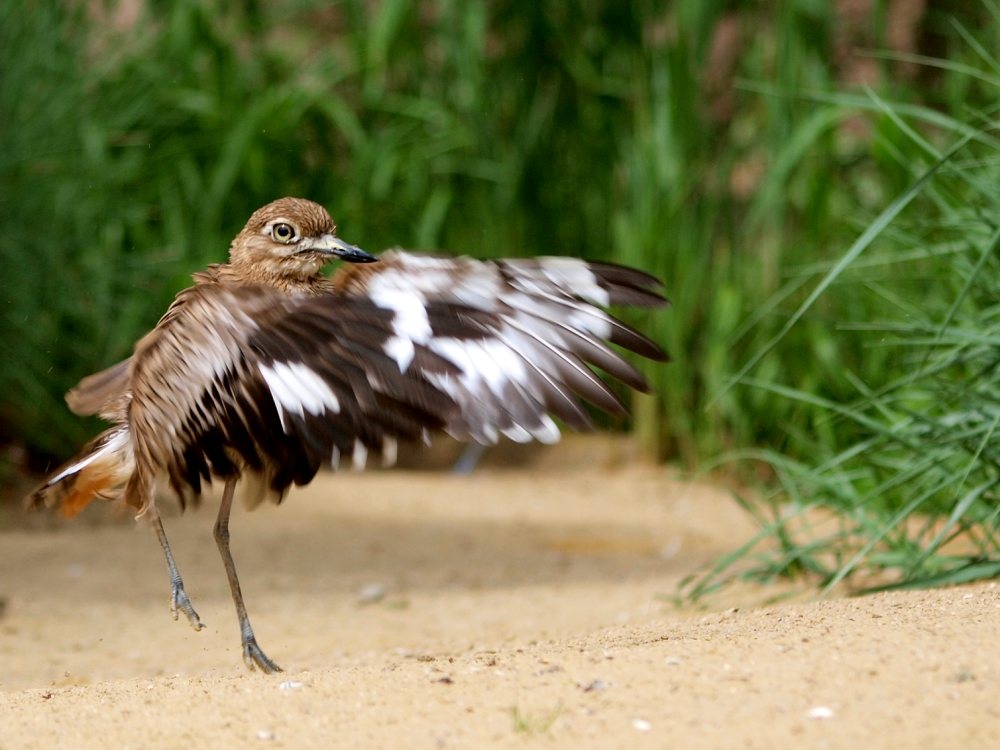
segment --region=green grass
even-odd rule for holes
[[[551,729],[564,710],[564,704],[560,701],[552,709],[537,711],[525,711],[518,704],[510,707],[510,711],[514,732],[530,735],[549,735]]]
[[[817,426],[824,423],[847,437],[831,443],[819,439],[821,432],[789,428],[791,450],[780,452],[764,447],[736,452],[718,459],[766,462],[777,475],[776,487],[760,501],[740,500],[761,526],[757,538],[685,584],[685,594],[695,600],[735,577],[762,579],[802,576],[821,583],[823,594],[842,584],[854,591],[944,585],[1000,575],[1000,440],[1000,221],[1000,124],[993,114],[1000,109],[1000,63],[970,36],[965,40],[978,60],[974,68],[937,61],[980,83],[978,107],[969,99],[962,118],[902,103],[888,103],[873,94],[859,102],[885,122],[883,147],[914,180],[859,235],[857,240],[836,262],[807,269],[811,291],[772,339],[734,375],[733,382],[818,410]],[[843,372],[855,392],[851,398],[830,399],[814,391],[755,378],[754,372],[827,295],[846,293],[877,296],[883,303],[875,315],[839,322],[840,335],[862,335],[867,351],[893,364],[881,378],[866,377],[860,370]]]

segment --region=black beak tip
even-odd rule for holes
[[[338,252],[338,257],[345,262],[356,263],[371,263],[378,262],[379,258],[359,248],[352,248]]]

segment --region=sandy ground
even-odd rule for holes
[[[669,600],[681,578],[747,538],[752,529],[724,492],[674,481],[664,470],[589,466],[479,472],[469,478],[403,472],[324,476],[281,506],[233,515],[233,548],[253,623],[263,649],[288,671],[274,678],[251,673],[241,664],[235,616],[211,534],[215,503],[165,522],[193,603],[208,627],[199,633],[169,617],[166,572],[154,535],[130,519],[109,520],[106,507],[68,523],[0,517],[0,748],[265,747],[667,747],[696,748],[997,747],[1000,741],[1000,594],[994,585],[754,608],[773,591],[747,588],[731,589],[707,611],[677,610]]]

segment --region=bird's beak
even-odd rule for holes
[[[379,261],[377,257],[330,234],[325,234],[315,239],[306,239],[299,243],[299,250],[312,250],[330,254],[344,261],[354,263],[370,263]]]

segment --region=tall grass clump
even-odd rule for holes
[[[806,575],[822,584],[824,594],[840,584],[854,590],[941,585],[1000,575],[1000,218],[1000,64],[974,36],[957,26],[967,42],[967,60],[918,60],[948,70],[965,89],[966,109],[959,118],[904,102],[888,103],[871,93],[865,99],[836,97],[863,107],[877,118],[881,147],[911,180],[837,261],[802,269],[812,288],[775,337],[736,375],[737,383],[822,412],[824,421],[850,437],[831,446],[809,432],[789,429],[797,458],[761,447],[723,457],[765,462],[774,469],[777,487],[761,501],[742,500],[761,526],[757,537],[704,575],[688,582],[687,592],[695,599],[735,576],[762,579]],[[854,397],[835,401],[813,391],[761,381],[753,368],[831,293],[878,297],[881,301],[874,316],[839,322],[842,335],[863,335],[867,351],[894,363],[884,378],[872,379],[848,370],[842,374],[853,385]],[[996,22],[1000,24],[1000,12],[990,3]]]

